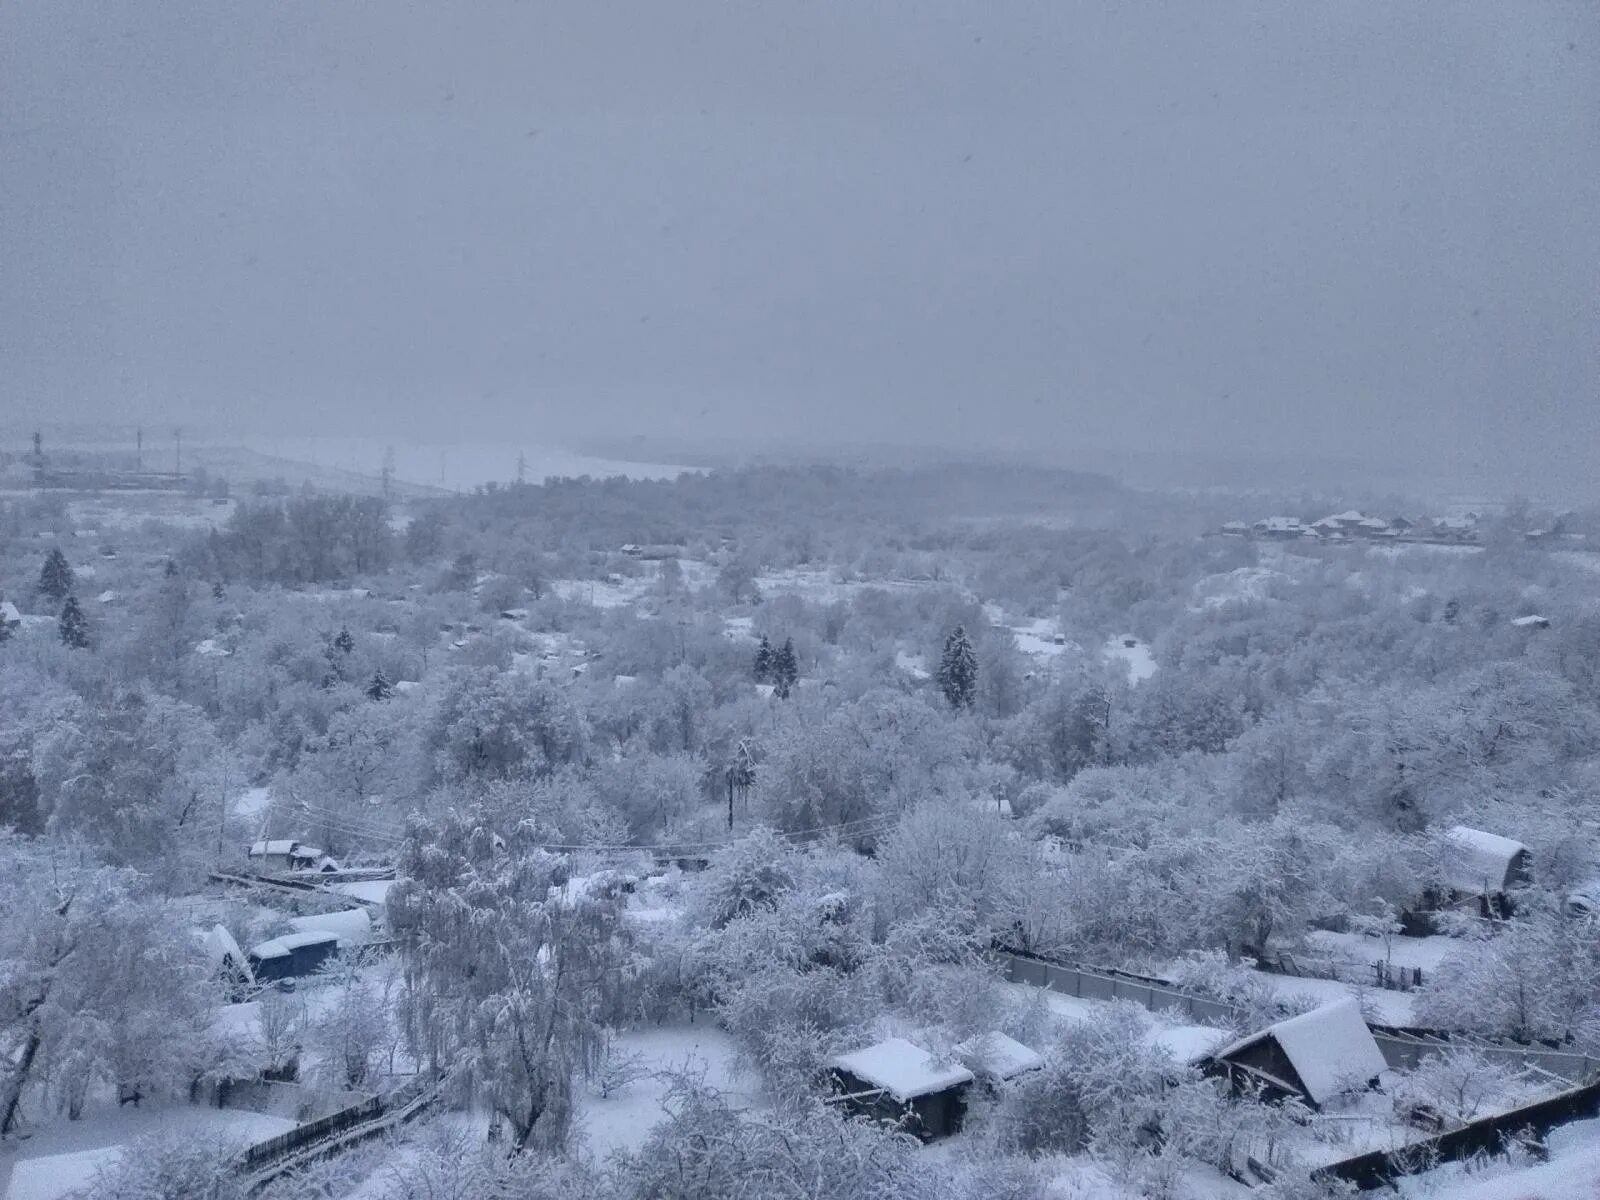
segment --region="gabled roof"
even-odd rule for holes
[[[929,1052],[902,1038],[892,1037],[866,1048],[834,1058],[829,1064],[887,1092],[902,1103],[918,1097],[936,1093],[974,1080],[974,1073],[958,1063],[939,1064]]]
[[[1039,1053],[999,1031],[991,1031],[962,1041],[953,1048],[953,1053],[963,1062],[1000,1079],[1009,1079],[1024,1072],[1042,1067],[1045,1061]]]
[[[1319,1105],[1354,1082],[1371,1080],[1386,1069],[1386,1063],[1360,1011],[1357,1001],[1353,997],[1339,1000],[1278,1023],[1227,1046],[1213,1055],[1217,1061],[1227,1061],[1265,1040],[1274,1040],[1292,1065],[1307,1098]]]
[[[9,624],[20,624],[23,616],[13,603],[9,601],[0,601],[0,621]]]
[[[1443,868],[1443,882],[1456,891],[1474,896],[1503,891],[1510,881],[1510,874],[1518,856],[1527,852],[1526,845],[1512,839],[1457,824],[1447,832]]]

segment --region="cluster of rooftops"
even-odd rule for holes
[[[1317,1109],[1338,1095],[1374,1086],[1387,1065],[1354,997],[1348,997],[1286,1019],[1231,1042],[1218,1030],[1194,1029],[1205,1037],[1153,1038],[1171,1050],[1175,1069],[1193,1068],[1278,1099],[1292,1098]],[[836,1100],[858,1114],[894,1123],[928,1141],[960,1130],[971,1092],[1045,1068],[1045,1056],[997,1030],[962,1041],[940,1055],[897,1035],[834,1058],[829,1063]]]
[[[1424,516],[1413,518],[1397,515],[1385,518],[1352,509],[1308,522],[1292,516],[1272,516],[1250,523],[1231,521],[1223,525],[1219,531],[1222,535],[1246,537],[1251,536],[1285,539],[1300,538],[1340,541],[1359,538],[1372,539],[1472,542],[1478,538],[1478,513],[1461,516]]]

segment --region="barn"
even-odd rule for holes
[[[958,1062],[938,1060],[928,1051],[904,1039],[894,1036],[860,1050],[834,1058],[829,1064],[836,1090],[852,1112],[896,1125],[926,1141],[958,1132],[964,1115],[966,1089],[974,1080],[973,1072]]]
[[[1351,996],[1277,1023],[1220,1049],[1200,1064],[1211,1073],[1224,1074],[1237,1086],[1252,1084],[1262,1086],[1268,1096],[1279,1099],[1294,1097],[1316,1110],[1335,1096],[1372,1086],[1387,1065],[1355,999]]]
[[[339,935],[334,932],[311,930],[283,935],[258,944],[250,949],[248,958],[256,980],[263,983],[314,974],[339,949]]]

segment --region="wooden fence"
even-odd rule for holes
[[[1165,980],[1102,968],[1091,968],[1053,962],[1009,950],[996,950],[1007,980],[1041,987],[1089,1000],[1130,1000],[1153,1012],[1181,1013],[1198,1023],[1240,1026],[1242,1012],[1227,1003],[1185,991]],[[1600,1073],[1600,1059],[1559,1049],[1452,1036],[1438,1031],[1410,1028],[1373,1026],[1372,1033],[1389,1067],[1401,1070],[1413,1067],[1424,1057],[1454,1047],[1467,1048],[1510,1066],[1536,1069],[1574,1083],[1586,1083]]]
[[[1320,1180],[1343,1180],[1365,1190],[1391,1185],[1399,1178],[1444,1161],[1459,1161],[1481,1155],[1501,1153],[1517,1142],[1541,1141],[1551,1130],[1563,1124],[1600,1115],[1600,1082],[1595,1082],[1505,1113],[1477,1120],[1459,1128],[1393,1150],[1368,1152],[1318,1169],[1312,1176]]]
[[[385,1100],[378,1096],[372,1096],[315,1121],[308,1122],[277,1136],[251,1145],[244,1153],[242,1167],[246,1172],[253,1172],[276,1159],[289,1155],[305,1147],[379,1116],[385,1109]]]

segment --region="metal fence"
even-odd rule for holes
[[[1089,1000],[1128,1000],[1139,1004],[1153,1012],[1177,1013],[1203,1024],[1234,1023],[1240,1014],[1231,1006],[1224,1002],[1182,991],[1158,981],[1124,973],[1064,965],[1001,950],[999,955],[1009,981],[1028,984]]]

